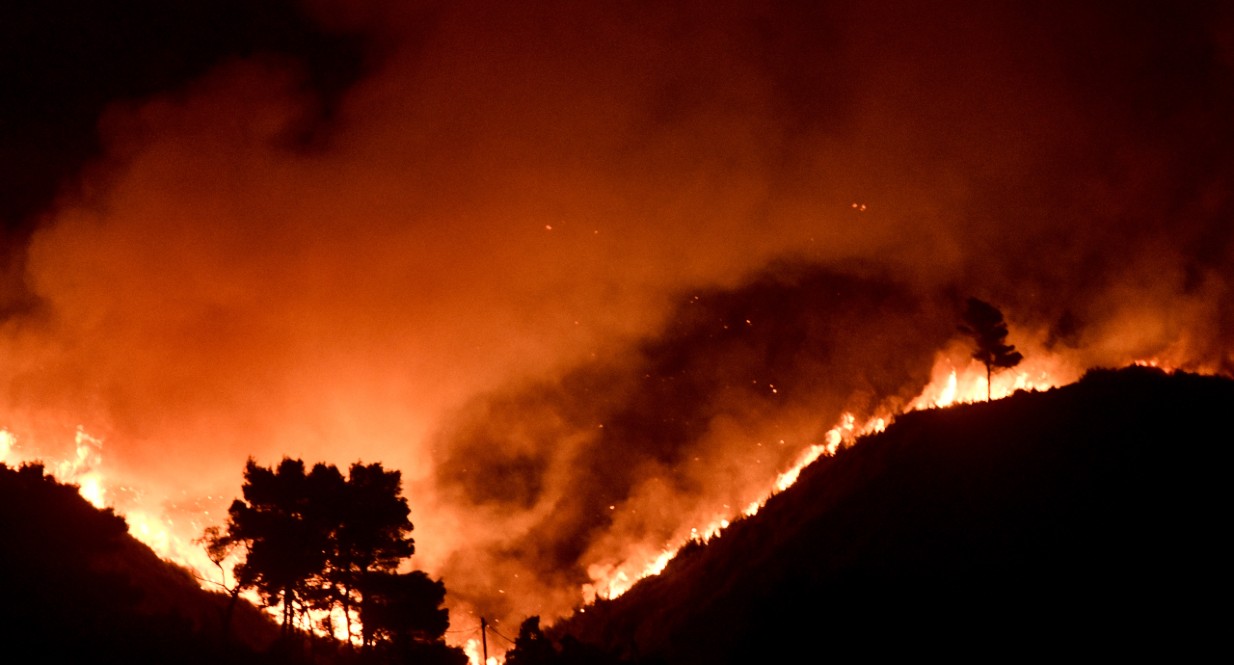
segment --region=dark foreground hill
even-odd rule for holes
[[[599,603],[553,630],[632,658],[679,664],[822,662],[834,656],[893,654],[936,655],[1000,661],[1026,654],[1051,656],[1159,654],[1175,658],[1201,653],[1224,635],[1230,547],[1222,543],[1230,524],[1226,450],[1233,443],[1234,381],[1140,368],[1089,373],[1080,383],[1045,393],[1020,393],[998,402],[907,414],[884,432],[812,465],[793,488],[773,498],[757,516],[736,523],[709,545],[686,548],[659,577],[647,579],[616,600]]]
[[[74,663],[97,662],[160,663],[226,663],[271,662],[260,653],[270,647],[278,629],[254,607],[242,602],[234,613],[225,640],[222,624],[229,598],[204,591],[187,571],[165,562],[128,534],[125,520],[109,511],[100,511],[81,498],[76,487],[59,483],[36,464],[15,469],[0,464],[0,635],[0,663]]]

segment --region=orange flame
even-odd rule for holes
[[[700,528],[695,527],[683,530],[669,542],[657,547],[649,545],[630,548],[623,560],[592,564],[587,570],[591,581],[581,589],[584,602],[590,604],[599,599],[613,599],[623,594],[643,578],[659,574],[686,544],[693,541],[706,543],[726,529],[733,517],[730,511],[718,512]],[[908,402],[902,412],[944,407],[956,404],[984,401],[987,395],[986,368],[972,359],[968,348],[958,344],[938,354],[931,372],[931,379],[918,396]],[[837,423],[824,434],[822,442],[807,446],[787,468],[741,512],[746,517],[755,515],[773,495],[794,485],[805,468],[821,457],[833,455],[842,447],[851,446],[863,436],[883,431],[896,415],[890,407],[883,407],[876,413],[862,417],[852,412],[843,413]],[[1037,348],[1017,367],[993,375],[989,392],[991,399],[1000,399],[1020,390],[1047,390],[1077,380],[1082,372],[1062,357]]]
[[[587,571],[592,581],[582,588],[584,602],[590,604],[599,599],[611,599],[619,597],[644,578],[661,573],[684,546],[692,542],[706,543],[722,533],[735,517],[730,512],[722,511],[716,513],[700,527],[683,528],[677,537],[661,547],[648,545],[634,547],[622,561],[591,564]],[[888,420],[885,416],[871,417],[858,426],[855,414],[845,413],[834,427],[825,434],[824,443],[811,445],[802,451],[791,466],[776,477],[772,484],[747,505],[741,515],[754,516],[773,495],[792,487],[803,469],[824,455],[832,455],[841,445],[851,445],[858,437],[884,429]]]
[[[194,544],[194,539],[201,533],[210,517],[210,510],[202,506],[216,498],[211,496],[202,501],[187,501],[187,506],[169,502],[154,503],[146,492],[110,478],[105,468],[102,452],[105,441],[88,433],[84,427],[79,426],[74,434],[74,455],[68,460],[49,460],[42,456],[28,456],[21,453],[16,436],[6,429],[0,429],[0,462],[10,466],[39,462],[45,464],[45,471],[61,483],[77,485],[79,494],[97,508],[110,508],[126,520],[131,535],[149,547],[160,557],[191,570],[206,587],[207,581],[217,576],[217,569],[202,548]],[[228,575],[234,562],[227,562],[226,569]]]
[[[488,657],[487,661],[483,661],[482,648],[479,639],[471,638],[466,641],[462,648],[468,659],[469,665],[481,665],[482,661],[486,665],[502,665],[505,659],[494,656]]]
[[[756,515],[772,496],[793,486],[804,469],[821,457],[835,455],[841,448],[854,445],[861,437],[884,430],[897,413],[943,407],[986,400],[986,367],[971,359],[968,349],[958,344],[936,355],[929,381],[916,397],[895,408],[889,403],[871,413],[844,412],[817,442],[804,447],[790,465],[737,510],[725,505],[723,509],[698,515],[692,525],[683,525],[669,541],[658,543],[630,543],[620,555],[590,564],[587,571],[591,581],[581,588],[584,603],[620,597],[642,579],[661,573],[682,548],[692,542],[706,543],[721,534],[737,517]],[[72,458],[45,466],[61,482],[77,484],[81,495],[95,506],[112,508],[127,520],[132,534],[163,558],[193,570],[206,588],[214,588],[220,571],[194,541],[208,524],[217,523],[225,503],[224,497],[209,496],[202,499],[155,503],[141,489],[119,483],[108,476],[103,457],[104,441],[77,427]],[[1046,350],[1029,348],[1021,365],[994,375],[989,389],[992,399],[1000,399],[1020,390],[1046,390],[1077,380],[1083,369]],[[0,463],[12,465],[37,459],[23,457],[17,437],[6,429],[0,429]],[[481,664],[479,640],[473,638],[461,645],[473,665]],[[340,615],[332,621],[336,638],[346,641],[345,623]],[[1135,361],[1136,365],[1162,366],[1157,358]],[[235,560],[224,562],[224,576],[230,576]],[[500,665],[499,657],[489,657],[489,665]]]

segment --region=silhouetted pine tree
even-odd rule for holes
[[[991,384],[992,374],[998,370],[1010,368],[1019,364],[1024,357],[1013,346],[1004,343],[1009,332],[1001,311],[992,305],[976,298],[969,297],[959,329],[972,337],[977,348],[971,357],[983,363],[987,371],[987,402],[991,397]]]

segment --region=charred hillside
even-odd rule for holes
[[[202,590],[190,573],[160,559],[146,546],[130,536],[124,519],[109,510],[98,510],[81,497],[75,486],[60,484],[37,464],[14,469],[0,463],[0,585],[6,598],[0,609],[0,661],[29,663],[106,662],[159,663],[284,662],[285,658],[269,659],[258,653],[270,647],[277,628],[255,608],[242,601],[235,609],[224,639],[224,620],[229,598]]]
[[[1234,408],[1234,380],[1141,368],[1091,372],[1077,384],[1044,393],[1019,393],[1005,400],[904,415],[885,431],[810,467],[793,488],[773,498],[757,516],[736,523],[709,545],[686,548],[660,576],[645,580],[619,599],[600,603],[556,627],[555,632],[634,657],[679,664],[781,662],[806,655],[907,651],[992,657],[1059,648],[1105,653],[1153,648],[1188,651],[1215,640],[1217,617],[1208,607],[1227,590],[1219,533],[1229,521],[1223,450],[1231,443],[1229,416]]]

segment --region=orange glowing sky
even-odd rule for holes
[[[626,528],[652,534],[673,517],[584,518],[571,512],[588,482],[605,487],[596,505],[699,505],[698,496],[728,501],[827,430],[844,407],[918,393],[953,330],[954,305],[972,293],[1002,305],[1020,342],[1087,366],[1150,358],[1228,372],[1234,367],[1234,167],[1234,20],[1218,2],[1178,12],[1165,3],[1136,10],[1065,3],[909,3],[837,2],[764,8],[763,3],[423,3],[316,1],[298,9],[305,26],[354,40],[363,65],[328,91],[315,76],[322,63],[293,48],[220,49],[207,65],[139,91],[117,90],[86,112],[97,147],[55,172],[55,197],[7,206],[0,334],[0,422],[29,450],[64,456],[79,425],[100,440],[107,470],[157,497],[235,496],[244,460],[379,461],[403,471],[422,566],[511,616],[564,610],[579,593],[570,583],[601,550],[623,548]],[[716,322],[745,308],[789,325],[757,343],[800,335],[835,350],[769,360],[798,391],[782,410],[751,406],[746,393],[706,389],[706,424],[669,454],[643,447],[613,457],[654,479],[608,483],[591,444],[626,445],[583,428],[646,411],[636,379],[679,358],[703,387],[746,382],[723,367],[761,367],[740,343],[696,359],[672,341],[675,333],[703,348],[685,307],[697,295]],[[793,289],[754,289],[769,266],[788,264],[855,281],[835,303]],[[747,465],[749,442],[787,438],[793,450]],[[569,563],[560,580],[536,583],[533,556]],[[498,559],[515,599],[492,600],[501,581],[473,577]],[[7,174],[29,155],[60,149],[37,145],[3,151]],[[553,528],[569,532],[549,555],[536,549]],[[20,72],[50,79],[58,73],[30,60]],[[519,493],[480,486],[509,482],[519,473]],[[837,309],[790,314],[798,302]],[[832,285],[832,278],[801,277],[795,284]]]

